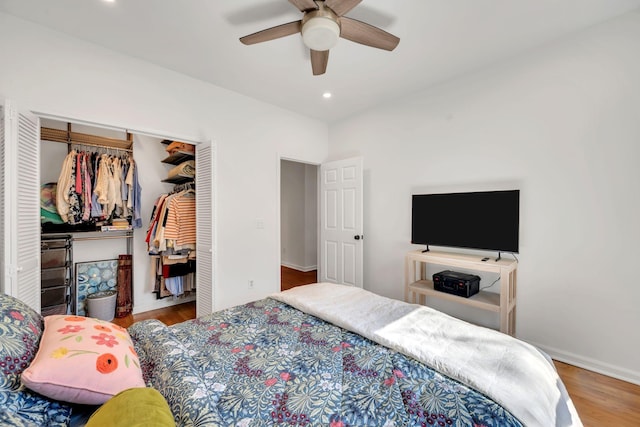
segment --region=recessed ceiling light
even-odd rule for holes
[[[332,94],[329,92],[324,92],[322,96],[324,97],[322,98],[328,99],[332,97]]]

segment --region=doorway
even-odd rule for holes
[[[280,201],[281,283],[281,290],[286,290],[296,286],[317,282],[318,244],[318,165],[311,164],[290,160],[280,159]]]

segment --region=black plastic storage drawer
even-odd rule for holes
[[[66,279],[67,267],[60,267],[58,268],[43,269],[41,272],[41,288],[48,288],[58,286],[66,285]]]
[[[41,310],[41,315],[43,316],[56,315],[62,315],[67,314],[67,304],[59,304],[61,305],[57,305],[46,307],[42,307]]]
[[[66,262],[66,248],[62,248],[60,249],[49,249],[41,251],[41,268],[44,269],[60,267],[64,267]]]
[[[59,286],[57,287],[47,288],[41,290],[41,306],[44,307],[66,304],[66,300],[67,286]]]
[[[67,246],[67,242],[69,242],[65,239],[49,239],[45,240],[41,240],[41,250],[55,249],[59,249],[66,248]]]

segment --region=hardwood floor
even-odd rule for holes
[[[606,426],[614,426],[625,427],[640,426],[640,386],[636,385],[557,361],[554,361],[559,374],[571,397],[585,427]],[[125,317],[120,319],[114,319],[114,323],[124,327],[130,326],[133,322],[153,318],[158,319],[169,325],[191,319],[195,317],[195,303],[187,303],[176,306]],[[292,287],[316,282],[316,272],[303,273],[286,267],[282,267],[282,281],[281,286],[284,291]]]
[[[585,427],[596,426],[640,426],[640,386],[557,361],[554,361],[559,374],[569,393]]]
[[[121,318],[115,318],[112,322],[122,327],[129,327],[135,322],[148,319],[158,319],[167,325],[171,325],[195,318],[196,314],[196,306],[194,301],[169,307],[128,316]]]
[[[317,283],[317,270],[313,270],[308,272],[303,272],[283,266],[281,266],[281,289],[282,291],[290,289],[296,286],[313,283]]]

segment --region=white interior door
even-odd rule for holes
[[[318,281],[336,283],[354,286],[363,288],[363,181],[362,158],[358,157],[321,164],[320,183],[320,263],[318,274]]]
[[[39,212],[40,172],[39,166],[40,134],[39,118],[29,113],[20,113],[7,103],[4,107],[4,145],[3,153],[4,199],[2,213],[4,246],[3,251],[3,264],[4,291],[18,298],[39,312],[40,308],[40,216]]]
[[[214,302],[215,281],[214,266],[215,257],[214,248],[215,213],[214,196],[215,152],[211,143],[196,144],[196,159],[197,163],[196,184],[197,195],[196,200],[196,248],[197,261],[196,284],[196,315],[200,316],[212,313],[215,307]]]

